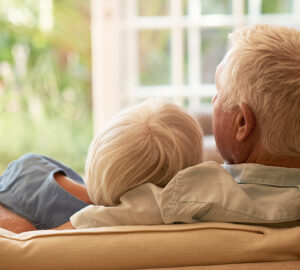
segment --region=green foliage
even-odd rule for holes
[[[89,1],[72,0],[53,0],[53,6],[54,28],[49,31],[41,31],[38,22],[38,10],[39,1],[27,1],[13,0],[0,5],[0,39],[0,174],[8,163],[26,152],[36,152],[48,155],[65,163],[82,174],[84,161],[88,146],[92,136],[91,98],[90,93],[91,84],[90,73],[91,60],[90,49],[90,24]],[[17,23],[9,21],[9,11],[16,7],[25,14],[31,14],[34,23]]]
[[[232,9],[231,0],[203,0],[201,1],[202,7],[202,13],[205,14],[230,14],[232,13]]]
[[[293,1],[291,0],[263,0],[262,3],[262,13],[290,13],[292,10]]]
[[[170,60],[170,31],[166,30],[159,31],[139,31],[139,55],[142,56],[139,60],[140,76],[140,84],[144,86],[149,85],[159,85],[170,84],[171,71]]]
[[[71,167],[82,173],[83,171],[84,160],[90,139],[91,124],[86,122],[85,126],[78,124],[77,125],[67,120],[65,121],[59,117],[48,118],[44,117],[42,119],[33,121],[33,120],[28,114],[16,114],[6,113],[1,119],[1,124],[0,129],[1,135],[0,148],[2,149],[0,157],[0,171],[3,171],[9,162],[28,152],[34,152],[50,156],[62,161]]]
[[[170,4],[169,0],[150,0],[152,1],[146,0],[137,0],[138,10],[138,15],[141,16],[164,16],[170,13]]]
[[[291,13],[293,8],[293,0],[262,0],[261,5],[261,10],[262,14],[267,14],[286,13]],[[245,0],[245,14],[248,14],[249,12],[249,1],[253,1],[251,0]]]

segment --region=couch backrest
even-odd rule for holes
[[[200,223],[196,224],[185,224],[150,226],[129,226],[79,230],[57,231],[40,231],[28,232],[17,235],[4,230],[0,230],[0,269],[20,269],[67,270],[132,269],[145,269],[227,264],[260,262],[293,261],[300,260],[300,227],[284,229],[275,229],[257,226],[253,226],[224,223]]]

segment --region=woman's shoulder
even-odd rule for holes
[[[12,171],[19,172],[24,170],[27,171],[32,169],[32,168],[36,169],[38,168],[42,169],[43,168],[47,168],[47,170],[52,169],[54,169],[54,164],[52,164],[41,155],[40,154],[32,153],[26,153],[17,159],[11,162],[8,166],[6,170],[12,172]]]

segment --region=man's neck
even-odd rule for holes
[[[255,163],[269,166],[273,166],[291,168],[300,168],[300,156],[292,156],[284,155],[272,154],[262,148],[258,148],[260,149],[255,149],[248,158],[246,162],[247,163]]]

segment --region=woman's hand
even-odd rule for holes
[[[75,229],[72,225],[70,221],[62,225],[60,225],[60,226],[50,230],[64,230]]]

